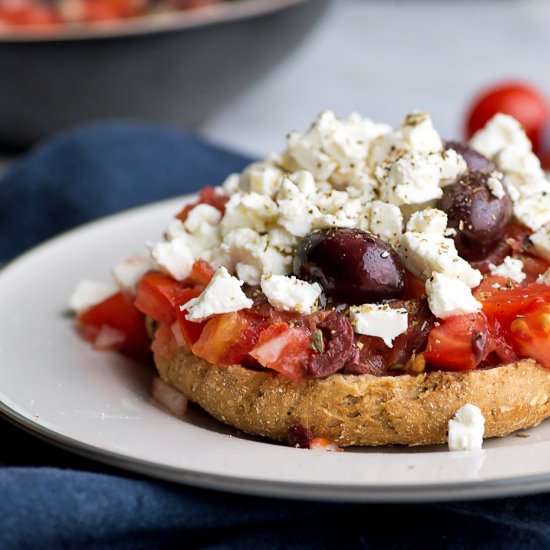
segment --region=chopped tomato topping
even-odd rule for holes
[[[143,315],[135,308],[130,297],[122,292],[117,292],[104,300],[88,309],[79,315],[78,321],[86,337],[95,341],[97,346],[103,349],[116,349],[127,355],[143,361],[149,356],[149,340],[146,332]]]
[[[472,370],[481,363],[492,350],[486,316],[481,313],[450,317],[439,321],[430,332],[426,349],[424,354],[426,361],[431,365],[446,370]]]
[[[225,211],[225,206],[230,197],[216,193],[214,187],[205,187],[200,192],[198,200],[185,206],[176,216],[179,219],[184,222],[187,218],[191,210],[196,206],[200,204],[207,204],[212,206],[219,210],[223,214]]]
[[[214,275],[215,271],[210,265],[209,263],[203,260],[198,260],[193,263],[191,274],[189,278],[190,282],[195,285],[207,286],[210,281]]]
[[[179,307],[198,295],[200,292],[187,286],[160,272],[149,272],[143,277],[138,285],[135,305],[139,311],[151,317],[156,321],[168,324],[172,324],[178,317]]]
[[[524,314],[517,317],[511,324],[510,328],[511,338],[515,348],[520,356],[534,359],[546,368],[550,368],[550,303],[545,303],[541,305],[537,304]]]
[[[545,273],[550,267],[550,262],[538,257],[533,256],[529,254],[516,254],[513,256],[523,261],[523,270],[527,277],[523,283],[525,285],[535,282],[541,274]]]
[[[196,355],[215,365],[228,365],[241,363],[257,343],[260,333],[266,328],[267,324],[264,320],[253,314],[244,311],[218,315],[213,317],[206,322],[199,338],[192,347],[192,352]]]
[[[296,382],[304,380],[303,366],[313,353],[311,346],[311,335],[304,327],[292,327],[284,328],[285,322],[268,328],[265,335],[260,335],[260,342],[249,354],[262,365],[276,371]]]

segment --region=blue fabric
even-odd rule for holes
[[[545,495],[475,502],[416,505],[369,505],[301,502],[233,495],[169,484],[118,471],[78,457],[34,438],[0,419],[0,548],[101,548],[130,549],[175,547],[196,548],[444,548],[542,548],[550,546],[550,497]],[[61,136],[34,150],[0,179],[0,259],[7,260],[31,246],[67,228],[116,211],[220,182],[227,173],[240,170],[250,159],[212,146],[188,134],[144,125],[104,124],[89,126]]]

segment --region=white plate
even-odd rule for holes
[[[108,281],[110,267],[126,256],[142,250],[144,241],[158,237],[170,218],[181,207],[181,198],[134,210],[74,230],[31,251],[0,272],[0,408],[6,416],[37,435],[70,450],[113,465],[157,477],[193,485],[253,494],[299,498],[357,501],[428,501],[526,494],[550,489],[550,426],[548,422],[530,431],[528,438],[510,437],[486,442],[483,452],[451,453],[444,447],[409,449],[392,448],[348,450],[344,453],[327,453],[301,450],[250,438],[221,425],[200,411],[191,411],[184,421],[174,418],[153,403],[150,398],[151,371],[113,354],[96,352],[74,332],[72,321],[65,313],[66,302],[78,280],[86,278]]]

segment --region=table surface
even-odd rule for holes
[[[304,129],[320,110],[330,108],[343,117],[353,110],[379,121],[397,124],[405,113],[417,109],[430,111],[440,132],[445,137],[459,137],[466,104],[483,85],[502,79],[523,78],[535,83],[550,95],[550,72],[546,71],[545,55],[550,45],[550,3],[545,0],[468,0],[464,1],[408,0],[335,0],[329,14],[295,54],[264,79],[214,115],[201,129],[203,134],[220,142],[257,154],[283,149],[285,133],[293,129]]]

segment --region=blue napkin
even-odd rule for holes
[[[0,419],[0,548],[101,548],[130,549],[174,547],[197,548],[287,548],[443,547],[542,548],[550,546],[550,496],[544,495],[488,501],[416,505],[372,505],[304,502],[241,496],[174,485],[115,470],[65,452],[32,437]],[[181,132],[140,124],[96,124],[60,136],[32,151],[0,179],[0,261],[7,261],[20,252],[65,229],[118,210],[198,189],[202,186],[221,182],[227,173],[241,170],[251,159],[210,145],[197,137]]]

